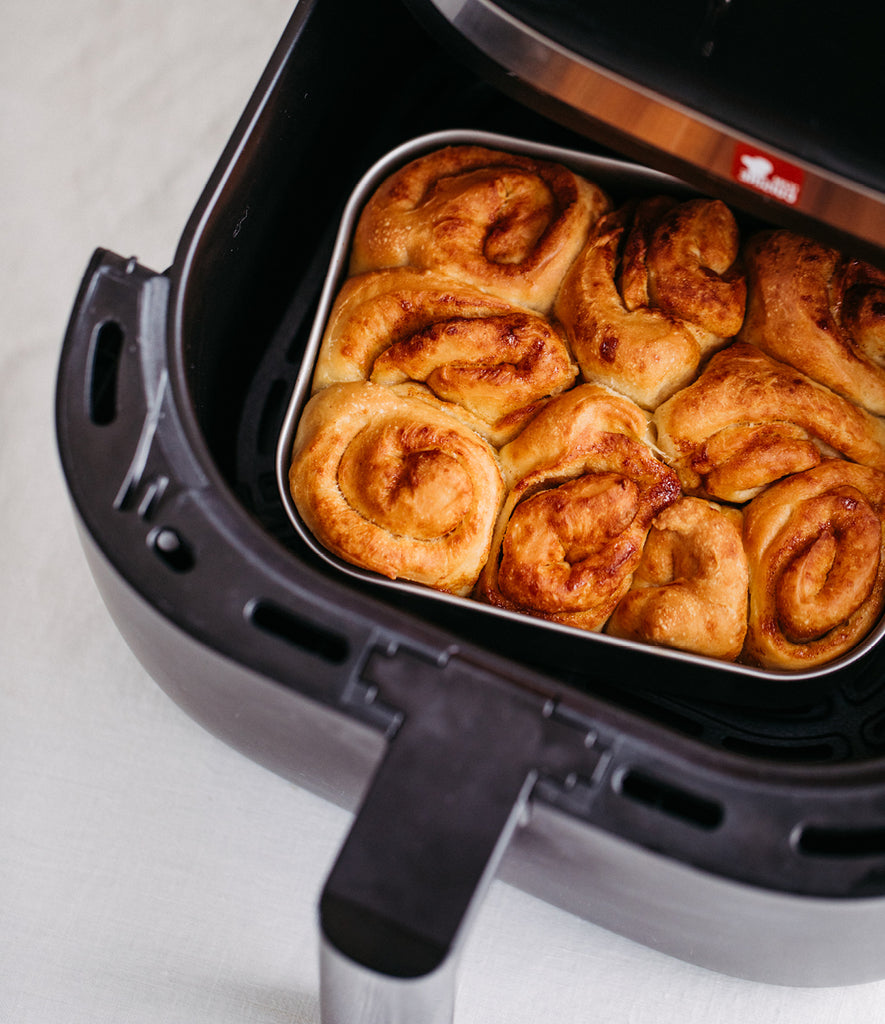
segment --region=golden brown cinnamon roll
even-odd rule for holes
[[[631,582],[651,520],[680,494],[675,474],[655,458],[642,439],[648,422],[642,410],[628,400],[595,385],[583,385],[552,400],[513,442],[501,449],[501,463],[510,488],[498,520],[491,556],[477,586],[477,596],[493,605],[588,630],[599,630]]]
[[[475,146],[449,146],[415,159],[386,179],[369,199],[355,229],[350,270],[353,275],[387,267],[409,266],[439,270],[465,283],[542,312],[549,312],[563,275],[582,247],[592,224],[610,205],[606,195],[596,186],[559,164]]]
[[[704,357],[738,332],[743,319],[746,291],[744,276],[735,268],[739,250],[738,227],[728,206],[717,200],[696,199],[682,202],[663,196],[628,204],[601,219],[565,279],[555,305],[555,313],[564,326],[585,380],[610,385],[650,410],[691,381]]]
[[[741,511],[715,505],[698,498],[684,497],[660,513],[652,524],[630,590],[618,604],[606,626],[607,634],[727,660],[735,660],[742,650],[747,624],[748,567],[741,534],[742,518]]]
[[[733,502],[746,502],[773,481],[815,466],[827,455],[840,454],[853,461],[885,470],[885,422],[786,365],[772,359],[755,347],[738,341],[713,356],[698,380],[672,397],[654,412],[658,445],[677,472],[686,492]]]
[[[817,467],[771,486],[745,508],[744,539],[751,567],[749,625],[744,658],[768,668],[806,668],[827,662],[852,649],[869,631],[882,613],[885,570],[883,555],[883,521],[885,517],[885,473],[841,460],[828,460]]]
[[[877,414],[885,415],[885,272],[805,237],[783,230],[759,233],[749,240],[745,254],[749,285],[747,315],[740,337]]]
[[[318,354],[313,383],[316,390],[336,381],[367,379],[387,385],[415,382],[425,385],[439,399],[462,406],[470,415],[470,423],[497,446],[506,442],[537,412],[544,400],[570,386],[578,373],[564,339],[544,317],[434,273],[406,268],[366,273],[345,282],[334,304]]]
[[[450,593],[465,594],[471,590],[488,554],[495,520],[503,497],[503,484],[495,453],[483,439],[443,411],[369,382],[332,385],[313,396],[305,407],[296,434],[289,477],[291,496],[305,524],[325,547],[348,562],[393,578],[413,580]]]

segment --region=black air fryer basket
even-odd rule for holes
[[[358,812],[320,900],[323,1021],[445,1021],[451,1013],[451,971],[468,912],[494,871],[541,897],[669,953],[733,974],[792,984],[842,984],[885,977],[885,655],[880,646],[823,679],[772,687],[731,671],[621,646],[587,649],[534,626],[477,617],[459,606],[376,587],[335,572],[293,532],[277,491],[273,457],[345,203],[366,168],[404,141],[447,130],[487,131],[611,157],[545,104],[510,97],[493,83],[513,77],[493,67],[487,75],[458,60],[393,0],[352,6],[346,16],[329,0],[301,0],[164,274],[99,249],[87,269],[65,339],[57,391],[58,446],[87,556],[108,608],[135,652],[163,688],[204,726],[267,767]]]

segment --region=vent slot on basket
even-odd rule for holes
[[[274,603],[266,600],[256,600],[247,607],[248,618],[257,628],[309,653],[317,655],[334,664],[340,664],[347,660],[349,653],[349,645],[345,638],[291,613]]]
[[[838,858],[858,858],[885,855],[885,826],[870,828],[847,828],[839,827],[807,826],[802,829],[798,842],[798,848],[801,853],[812,856]]]
[[[107,426],[117,418],[117,384],[120,358],[123,350],[124,334],[122,327],[115,321],[105,321],[98,329],[93,348],[89,382],[88,405],[90,419],[96,426]]]
[[[669,816],[711,832],[721,824],[724,814],[722,807],[719,803],[689,792],[679,787],[661,781],[644,772],[636,770],[628,770],[621,776],[619,787],[621,794],[639,803],[657,810]]]

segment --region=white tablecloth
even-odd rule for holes
[[[114,628],[92,583],[77,541],[56,454],[53,429],[54,380],[61,338],[81,274],[94,246],[104,246],[159,270],[168,265],[188,215],[291,12],[291,0],[63,0],[5,0],[0,37],[2,255],[0,357],[0,918],[0,1023],[15,1024],[311,1024],[319,1020],[316,909],[320,888],[348,826],[348,814],[250,763],[189,720],[146,675]],[[885,982],[844,989],[794,990],[732,980],[652,952],[497,882],[484,903],[466,944],[457,993],[456,1024],[577,1024],[597,1020],[612,1024],[880,1024],[885,1010]]]

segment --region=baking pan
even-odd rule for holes
[[[515,105],[458,67],[391,2],[355,6],[347,19],[327,0],[302,0],[182,234],[173,266],[160,272],[100,248],[88,262],[61,350],[56,397],[57,446],[83,548],[101,595],[125,639],[159,685],[204,727],[271,770],[355,811],[354,825],[320,897],[324,1022],[443,1020],[451,1009],[453,964],[477,902],[494,872],[558,905],[656,948],[720,971],[781,983],[835,985],[882,977],[885,926],[885,686],[880,645],[824,679],[802,681],[788,707],[739,706],[751,676],[621,644],[598,644],[510,619],[353,576],[330,564],[291,526],[276,483],[276,444],[321,299],[345,200],[377,159],[440,131],[515,128],[512,135],[581,152],[582,140]],[[365,1016],[375,997],[398,1003],[386,1018]],[[324,189],[316,191],[318,153],[325,160]],[[363,44],[382,19],[386,26],[371,49]],[[363,97],[372,118],[354,111]]]
[[[373,571],[362,569],[334,555],[318,542],[300,516],[290,493],[288,475],[295,434],[303,408],[310,395],[315,361],[335,298],[346,277],[353,232],[363,207],[382,181],[408,162],[444,146],[475,145],[499,151],[518,153],[563,164],[603,188],[617,206],[628,198],[664,194],[685,198],[698,194],[677,179],[654,170],[613,158],[488,132],[455,130],[433,133],[403,142],[366,171],[348,198],[339,225],[314,320],[284,418],[276,450],[275,470],[281,499],[294,529],[313,553],[345,575],[382,588],[393,588],[408,598],[454,605],[465,616],[496,619],[501,636],[522,634],[528,647],[542,646],[546,663],[573,669],[593,659],[598,681],[603,674],[616,685],[698,696],[708,700],[728,700],[744,705],[781,706],[804,704],[823,693],[836,677],[876,648],[885,627],[881,622],[852,650],[828,663],[804,670],[760,668],[663,647],[650,650],[649,645],[539,619],[399,579],[393,580]],[[635,664],[651,657],[661,659],[650,678]]]

